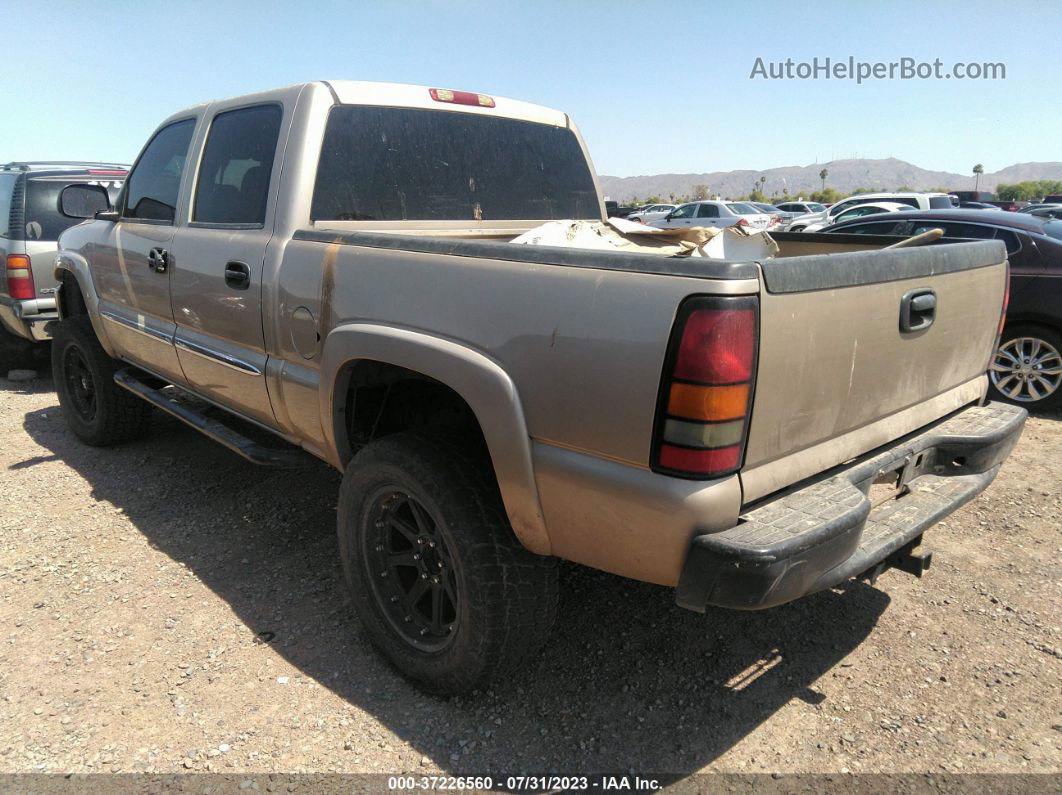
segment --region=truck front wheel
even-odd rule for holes
[[[398,433],[370,443],[348,465],[339,494],[338,532],[342,566],[356,611],[371,641],[401,672],[436,694],[449,695],[468,691],[532,658],[546,639],[557,610],[557,577],[554,559],[535,555],[521,546],[510,527],[487,460],[461,441],[424,433]]]
[[[80,315],[59,322],[52,344],[52,362],[53,378],[59,402],[68,425],[78,438],[92,446],[108,446],[131,440],[141,435],[147,427],[151,409],[150,405],[117,385],[113,379],[119,363],[109,357],[100,344],[87,316]]]

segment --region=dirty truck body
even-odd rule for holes
[[[340,550],[354,602],[371,638],[403,672],[444,693],[465,689],[530,655],[546,635],[556,604],[555,557],[675,588],[679,605],[766,608],[889,566],[920,570],[928,561],[918,546],[923,530],[985,489],[1020,434],[1025,412],[985,401],[987,365],[1004,309],[1007,269],[1003,245],[992,241],[878,251],[806,246],[768,261],[740,263],[510,244],[512,237],[553,218],[602,219],[600,195],[584,144],[566,114],[513,101],[411,86],[348,82],[319,82],[193,107],[164,121],[134,167],[116,208],[64,233],[57,262],[61,319],[53,359],[63,409],[77,434],[91,444],[109,444],[138,434],[150,403],[169,411],[261,464],[284,458],[224,428],[226,416],[266,429],[345,472],[340,501]],[[201,413],[179,397],[190,393],[209,408]]]

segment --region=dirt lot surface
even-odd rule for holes
[[[82,447],[67,430],[49,382],[0,383],[0,771],[428,772],[441,770],[480,775],[606,771],[667,772],[682,777],[701,771],[1059,772],[1062,768],[1062,601],[1058,563],[1062,549],[1062,419],[1035,417],[991,490],[926,536],[937,557],[924,580],[890,571],[873,587],[859,583],[759,615],[719,611],[700,616],[673,607],[672,592],[572,566],[563,569],[560,620],[549,645],[521,676],[466,698],[441,700],[423,695],[395,674],[369,647],[352,615],[341,583],[333,529],[338,475],[322,464],[292,473],[258,469],[173,421],[159,418],[148,440],[107,451]]]

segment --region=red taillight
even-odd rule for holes
[[[741,468],[753,391],[757,348],[757,299],[753,297],[694,297],[682,303],[673,329],[662,381],[654,437],[652,464],[654,471],[691,478],[717,477],[734,472]]]
[[[492,108],[495,107],[495,100],[491,97],[487,95],[470,92],[436,88],[430,88],[429,92],[432,99],[439,102],[445,102],[449,103]]]
[[[30,258],[24,255],[8,255],[6,259],[6,272],[9,296],[13,299],[20,300],[34,299],[36,295],[31,265]]]
[[[748,226],[749,224],[748,220],[744,218],[740,218],[735,225],[740,226]]]
[[[686,320],[673,372],[675,378],[695,383],[716,385],[742,383],[750,380],[755,339],[755,310],[751,309],[698,309],[693,311]]]

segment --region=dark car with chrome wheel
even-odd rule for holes
[[[1011,273],[1010,300],[1000,344],[991,363],[990,376],[992,388],[998,398],[1036,409],[1057,408],[1062,405],[1062,220],[1014,212],[960,209],[896,212],[870,220],[861,218],[832,225],[819,231],[831,234],[886,235],[904,239],[939,227],[945,233],[941,242],[974,239],[997,239],[1005,244]]]

